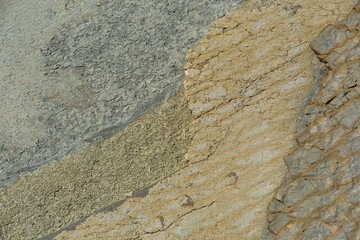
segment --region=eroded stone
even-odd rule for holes
[[[300,99],[310,90],[313,79],[311,61],[314,55],[307,45],[326,23],[339,21],[355,2],[340,3],[335,1],[328,1],[334,13],[313,4],[313,1],[302,1],[301,6],[296,8],[297,3],[290,1],[283,2],[250,0],[244,4],[242,9],[232,12],[219,25],[215,24],[203,42],[188,54],[188,63],[184,69],[198,69],[200,73],[187,75],[185,82],[185,93],[190,105],[198,103],[210,105],[194,114],[196,118],[191,125],[193,140],[187,155],[190,166],[153,187],[147,197],[140,199],[134,199],[132,207],[127,215],[123,215],[123,206],[118,208],[114,213],[122,216],[121,220],[104,222],[92,217],[74,231],[61,233],[56,239],[71,239],[71,234],[79,234],[78,238],[96,234],[99,239],[107,237],[161,239],[175,238],[186,239],[205,239],[210,236],[216,239],[260,239],[266,223],[265,212],[274,190],[287,172],[282,159],[295,148],[296,121],[301,103]],[[178,203],[186,195],[190,196],[194,202],[193,206],[182,206]],[[209,98],[209,94],[221,85],[226,95]],[[161,214],[166,222],[166,227],[160,228],[158,216]],[[230,172],[234,172],[238,178],[228,177]],[[289,223],[284,216],[284,221],[279,221],[279,225]],[[143,220],[134,222],[141,215]],[[106,219],[108,214],[99,214]],[[311,188],[306,183],[304,189]],[[306,79],[293,83],[297,79]],[[209,117],[216,120],[208,121]],[[146,229],[156,230],[150,232]]]
[[[356,239],[356,232],[354,226],[358,226],[357,210],[360,203],[358,186],[359,172],[359,149],[360,143],[358,131],[359,105],[357,86],[359,60],[357,56],[357,44],[354,40],[360,35],[359,30],[351,27],[356,25],[358,14],[358,4],[344,21],[340,21],[327,27],[312,44],[312,48],[322,55],[318,56],[319,60],[325,61],[330,70],[319,84],[317,94],[305,109],[304,114],[312,115],[317,117],[310,117],[311,123],[304,124],[307,129],[301,129],[301,134],[298,138],[300,146],[285,160],[290,168],[300,169],[296,171],[289,171],[293,175],[284,181],[275,195],[274,199],[284,199],[284,203],[290,207],[279,212],[269,212],[272,218],[276,219],[276,215],[281,216],[288,213],[295,223],[302,224],[302,230],[297,233],[285,230],[274,237],[276,239]],[[311,152],[315,146],[322,150],[322,156],[320,161],[311,162]],[[276,228],[287,229],[290,222],[281,227],[277,222]],[[322,107],[326,108],[326,111],[318,111]],[[312,163],[302,166],[303,162]],[[311,185],[305,183],[306,178]],[[269,222],[270,230],[273,222]],[[304,192],[300,197],[299,192]],[[351,28],[351,34],[347,31]],[[302,120],[307,121],[306,117]]]

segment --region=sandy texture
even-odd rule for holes
[[[132,195],[137,190],[147,186],[186,166],[184,155],[190,142],[188,128],[191,118],[191,114],[186,102],[182,89],[173,99],[138,119],[123,130],[110,138],[102,141],[82,151],[67,157],[57,162],[46,165],[30,174],[18,178],[11,186],[0,191],[0,239],[34,239],[58,230],[106,206]]]
[[[266,225],[266,208],[276,188],[286,174],[286,167],[282,159],[296,147],[297,119],[306,94],[311,89],[314,79],[312,74],[314,54],[308,45],[326,24],[342,19],[350,10],[356,1],[325,0],[315,3],[309,0],[300,2],[288,0],[279,2],[255,1],[247,1],[241,9],[233,12],[227,17],[215,23],[202,43],[189,52],[186,68],[185,93],[194,118],[189,128],[193,139],[186,158],[192,165],[156,185],[145,198],[130,199],[113,212],[94,215],[74,231],[64,232],[55,239],[260,239]]]

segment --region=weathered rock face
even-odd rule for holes
[[[274,191],[286,174],[286,167],[283,160],[296,146],[297,119],[305,95],[311,88],[314,80],[312,75],[314,54],[308,45],[326,24],[340,20],[350,11],[356,1],[323,1],[318,5],[309,0],[300,2],[287,0],[278,2],[247,1],[240,10],[233,12],[227,17],[215,23],[202,43],[189,53],[186,67],[185,93],[194,118],[190,126],[190,132],[193,139],[186,158],[191,165],[153,187],[147,197],[129,199],[113,212],[96,214],[88,219],[75,230],[61,233],[55,239],[260,239],[266,226],[266,208],[273,195]],[[311,156],[319,156],[318,151],[308,151]],[[285,214],[282,221],[287,222]]]
[[[318,55],[319,61],[324,62],[328,70],[326,76],[321,80],[310,104],[306,106],[302,120],[307,128],[301,129],[297,140],[299,145],[294,152],[284,159],[291,174],[281,185],[270,204],[268,218],[270,231],[267,237],[273,239],[360,239],[360,151],[360,134],[359,130],[360,118],[360,90],[359,86],[360,72],[360,53],[359,49],[360,31],[360,4],[357,4],[348,16],[343,20],[325,28],[311,46]]]
[[[138,119],[123,130],[110,138],[100,142],[82,151],[69,156],[59,161],[46,165],[30,174],[22,176],[15,181],[11,186],[0,190],[0,239],[36,239],[59,230],[100,209],[130,196],[138,190],[156,182],[168,175],[186,166],[184,155],[190,142],[188,127],[191,119],[191,115],[182,90],[173,99]]]
[[[96,0],[39,0],[30,2],[25,0],[1,0],[0,5],[0,131],[0,188],[7,186],[20,175],[34,170],[45,164],[81,150],[95,142],[109,137],[151,109],[170,99],[177,91],[184,78],[183,66],[186,62],[186,53],[200,41],[211,23],[227,12],[230,7],[239,6],[242,0],[170,1]]]

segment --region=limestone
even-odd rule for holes
[[[123,130],[110,138],[56,162],[46,165],[30,174],[24,175],[19,178],[10,187],[0,190],[0,239],[36,239],[57,231],[75,223],[93,213],[133,195],[138,196],[137,191],[158,181],[168,175],[186,166],[184,155],[190,142],[188,128],[191,118],[191,114],[189,110],[182,89],[173,99],[138,119]]]
[[[326,27],[312,44],[312,49],[319,54],[318,57],[330,70],[319,84],[320,90],[306,108],[314,111],[305,111],[306,114],[313,114],[317,117],[311,117],[312,121],[305,120],[308,116],[303,117],[307,127],[306,133],[299,142],[297,150],[289,155],[286,161],[291,175],[288,179],[283,182],[268,207],[269,231],[267,235],[277,239],[358,239],[359,218],[356,211],[360,204],[359,186],[360,178],[360,140],[358,130],[360,117],[359,113],[360,99],[360,93],[357,88],[359,76],[359,47],[358,40],[360,35],[359,28],[359,2],[345,19]],[[325,120],[332,121],[336,120],[336,124],[330,125],[326,128],[326,133],[312,130]],[[314,148],[321,152],[322,157],[310,154]],[[272,221],[272,219],[284,219],[291,216],[291,223],[283,221]],[[302,226],[293,231],[287,231],[293,225]],[[304,178],[311,183],[311,187],[304,185]],[[272,202],[279,201],[278,207],[274,209]],[[299,169],[298,165],[303,162],[307,163]],[[289,205],[287,199],[292,199]],[[306,145],[311,145],[310,150]],[[282,204],[287,205],[286,209]]]
[[[260,239],[266,226],[266,207],[273,195],[275,189],[286,175],[286,166],[282,160],[296,147],[297,120],[304,97],[311,88],[314,80],[312,75],[314,54],[309,45],[326,25],[344,18],[356,1],[321,1],[325,8],[309,0],[300,3],[293,1],[250,1],[244,3],[242,8],[233,12],[213,25],[202,43],[190,51],[187,57],[188,61],[185,67],[185,94],[194,118],[190,126],[192,141],[186,156],[190,166],[155,185],[144,198],[131,198],[111,213],[100,213],[90,217],[73,231],[65,231],[58,235],[55,239],[164,239]],[[282,233],[282,224],[287,224],[289,235],[304,227],[300,224],[294,224],[291,217],[283,216],[279,218],[275,216],[277,226],[273,228]],[[316,222],[308,230],[305,235],[313,238],[319,235],[328,235],[331,231],[326,228],[322,222]],[[304,184],[308,187],[306,193],[311,192],[311,184]],[[323,232],[319,233],[315,231],[317,227],[322,227]]]

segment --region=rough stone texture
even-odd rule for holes
[[[190,142],[188,128],[191,118],[191,114],[184,97],[183,89],[173,99],[138,119],[123,130],[110,138],[102,141],[82,151],[69,156],[59,161],[44,166],[30,174],[24,175],[19,178],[10,186],[0,190],[0,239],[36,239],[65,227],[102,208],[130,196],[138,190],[143,188],[186,166],[184,155]]]
[[[1,0],[0,5],[0,140],[0,188],[7,186],[18,176],[36,169],[45,164],[83,149],[94,142],[109,137],[146,112],[173,96],[184,79],[183,66],[186,62],[185,56],[189,49],[200,41],[211,23],[228,12],[229,8],[239,6],[242,0],[169,1],[97,0]]]
[[[359,130],[360,120],[360,90],[359,86],[360,72],[360,53],[359,49],[360,31],[360,3],[358,3],[347,17],[341,21],[326,27],[311,45],[312,49],[317,53],[320,61],[324,62],[329,71],[318,84],[319,90],[305,109],[309,109],[302,117],[302,121],[306,123],[306,128],[299,133],[297,150],[290,154],[285,161],[291,174],[288,179],[283,182],[268,207],[269,234],[274,239],[359,239],[360,178],[360,134]],[[318,154],[312,154],[314,150]]]
[[[340,20],[350,11],[356,1],[333,0],[316,3],[312,1],[250,1],[240,9],[231,13],[225,18],[216,22],[200,45],[191,50],[188,55],[188,63],[185,68],[185,91],[194,119],[190,126],[190,131],[193,139],[186,158],[191,165],[154,186],[146,197],[129,199],[113,212],[97,214],[89,218],[75,230],[63,232],[54,239],[260,239],[266,224],[266,206],[270,201],[274,191],[286,173],[286,167],[282,159],[296,147],[295,135],[297,131],[297,120],[303,98],[311,88],[313,81],[312,75],[314,54],[308,45],[326,24]],[[274,231],[280,230],[282,225],[292,222],[290,216],[278,218]],[[304,177],[299,187],[304,186],[303,193],[309,193],[313,187]],[[325,225],[320,221],[313,224],[307,233],[310,237],[314,236],[313,229]],[[302,225],[291,225],[289,232],[297,231]],[[292,204],[298,198],[289,196],[287,204]],[[273,207],[284,209],[283,205],[279,201],[279,206]],[[332,124],[324,124],[325,131]]]

